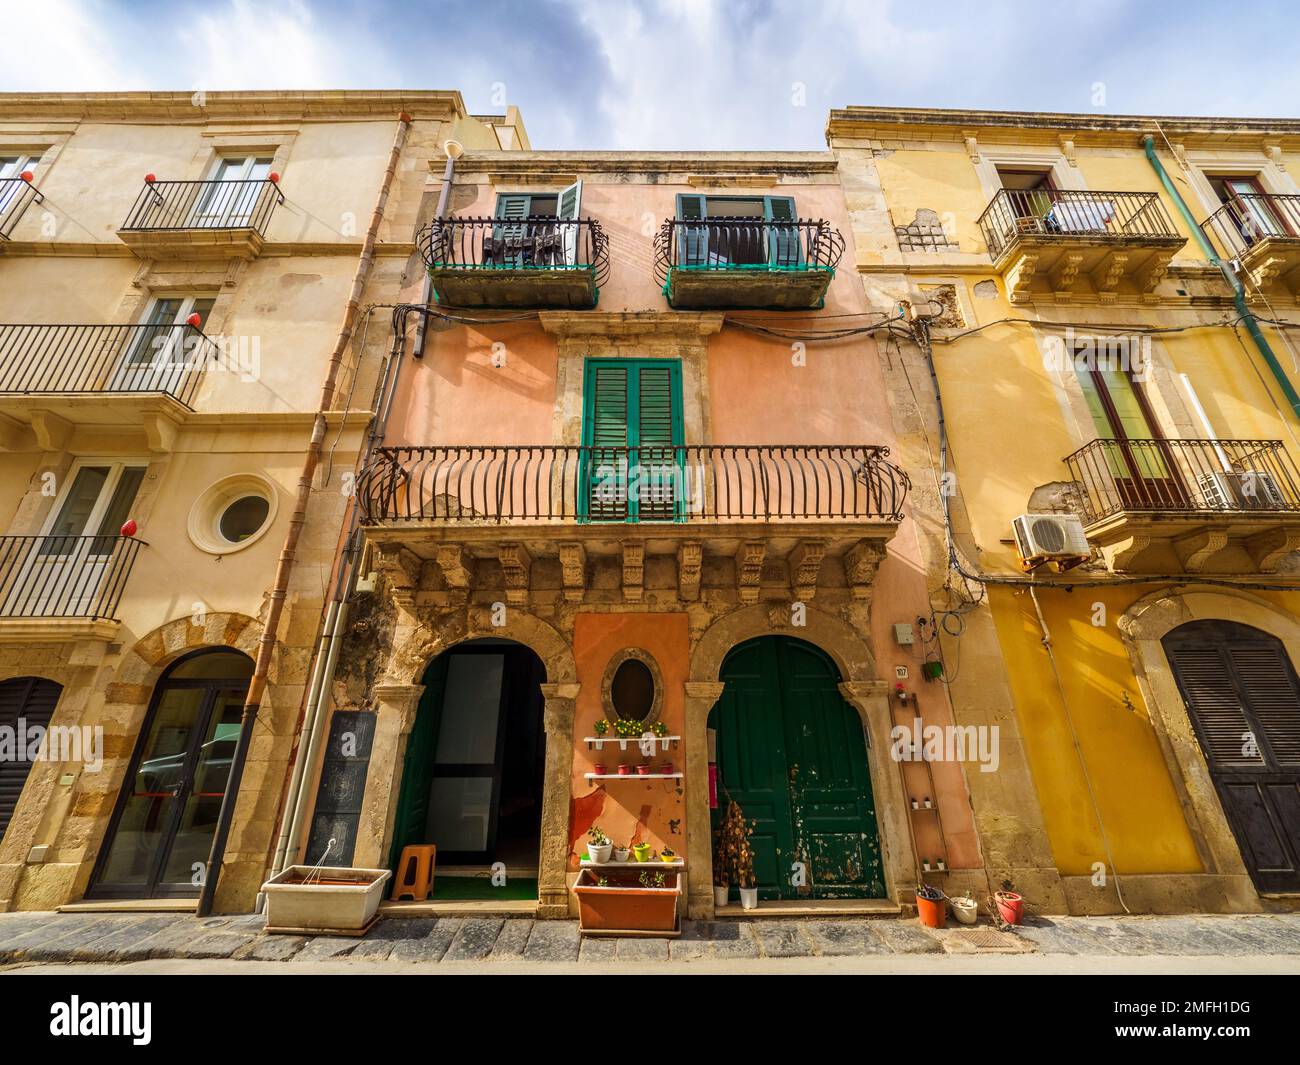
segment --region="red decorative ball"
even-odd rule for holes
[[[130,537],[134,536],[138,529],[137,523],[132,519],[128,519],[121,527],[120,532],[123,537]]]
[[[268,174],[268,180],[272,183],[278,183],[280,179],[279,173],[273,171]]]
[[[155,174],[151,173],[147,173],[144,179],[146,183],[151,184],[155,183],[157,179]]]
[[[202,318],[200,314],[196,313],[192,313],[186,318],[186,323],[193,328],[198,329],[202,323]]]
[[[20,176],[23,181],[30,183],[34,180],[34,173],[30,170],[24,170]]]

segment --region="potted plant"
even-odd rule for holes
[[[729,899],[730,869],[724,847],[722,833],[718,832],[715,837],[713,859],[714,898],[716,908],[727,906]]]
[[[619,740],[620,750],[626,750],[628,741],[641,735],[641,722],[620,718],[614,722],[615,733]]]
[[[995,892],[993,896],[994,907],[1003,922],[1008,925],[1017,926],[1022,923],[1023,915],[1023,897],[1010,889],[1010,882],[1004,882],[1002,890]]]
[[[651,771],[651,767],[649,763],[641,763],[636,766],[636,773],[640,776],[645,776],[649,775]]]
[[[736,884],[739,891],[742,908],[746,910],[757,909],[757,888],[751,843],[752,827],[745,818],[739,804],[731,800],[721,830],[724,857],[730,876]]]
[[[916,901],[919,919],[924,926],[935,928],[945,928],[946,922],[945,895],[939,888],[924,884],[918,884],[916,891]]]
[[[632,768],[630,764],[622,763],[617,766],[617,774],[620,776],[624,776],[631,775],[632,771]]]
[[[955,917],[960,924],[967,925],[973,925],[977,922],[978,914],[977,905],[974,899],[968,896],[949,897],[949,902]]]
[[[597,826],[593,825],[588,831],[588,843],[587,848],[589,859],[594,862],[603,864],[609,861],[612,849],[612,843],[602,830]]]
[[[682,891],[679,872],[649,871],[611,871],[602,877],[596,877],[592,869],[583,869],[573,889],[579,904],[580,928],[585,931],[676,932],[678,899]]]
[[[364,935],[376,918],[386,883],[392,874],[390,870],[343,867],[323,867],[323,863],[315,866],[290,866],[263,884],[261,889],[267,898],[267,932],[310,933],[322,932],[346,935]]]
[[[598,776],[605,776],[608,772],[607,766],[603,763],[595,763],[593,767],[594,773]]]
[[[629,860],[631,852],[629,847],[621,847],[614,845],[612,852],[614,861],[624,863]]]
[[[651,848],[649,843],[643,841],[639,843],[635,844],[631,847],[632,854],[637,862],[645,862],[649,861],[651,854]]]
[[[652,727],[653,734],[662,741],[661,747],[666,750],[668,746],[668,742],[666,739],[669,733],[668,726],[661,720],[657,720]]]
[[[670,760],[662,764],[658,770],[661,774],[668,775],[672,775],[674,771],[674,765]]]
[[[664,847],[660,853],[660,858],[662,862],[669,864],[673,863],[676,859],[677,855],[670,847]]]
[[[593,729],[594,735],[596,738],[594,745],[596,750],[603,750],[603,739],[609,730],[610,725],[608,719],[602,718],[595,722]]]

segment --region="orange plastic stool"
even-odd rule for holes
[[[436,857],[436,844],[407,846],[403,848],[394,880],[390,901],[399,901],[408,896],[413,901],[425,901],[434,888]]]

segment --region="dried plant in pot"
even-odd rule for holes
[[[751,910],[757,907],[757,887],[752,846],[752,825],[747,821],[739,804],[732,799],[729,805],[720,830],[720,843],[723,863],[731,879],[737,885],[743,910]]]

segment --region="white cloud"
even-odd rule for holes
[[[5,38],[4,58],[0,65],[0,88],[10,91],[48,92],[61,91],[121,91],[145,87],[129,57],[120,53],[111,28],[111,11],[99,0],[42,0],[34,3],[7,3],[3,15]]]

